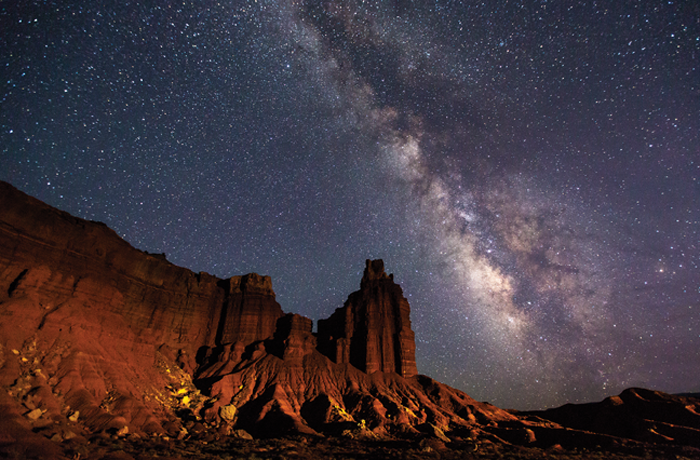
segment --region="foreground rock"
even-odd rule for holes
[[[337,310],[329,320],[320,322],[318,337],[312,333],[312,320],[290,313],[277,319],[275,331],[264,340],[235,340],[206,350],[205,357],[195,372],[195,384],[213,399],[202,412],[205,420],[215,424],[223,417],[234,426],[245,429],[257,437],[299,433],[314,435],[326,434],[368,439],[425,435],[446,437],[445,432],[469,437],[488,434],[482,427],[500,422],[518,423],[518,419],[507,412],[485,403],[479,403],[463,393],[417,374],[414,355],[415,345],[410,327],[409,306],[400,288],[384,270],[382,261],[367,261],[360,291],[351,294],[344,307]],[[336,350],[330,360],[321,350]],[[319,349],[319,340],[327,346]]]

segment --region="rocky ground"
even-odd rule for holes
[[[373,441],[338,438],[297,437],[273,439],[249,440],[232,437],[227,437],[214,441],[188,439],[184,440],[160,438],[147,439],[131,436],[101,435],[89,439],[81,438],[61,443],[61,452],[47,452],[37,447],[20,449],[15,445],[8,449],[0,445],[0,457],[5,458],[27,459],[32,458],[99,459],[106,460],[197,459],[236,460],[273,459],[277,460],[308,459],[348,460],[354,459],[481,459],[700,459],[700,449],[676,446],[657,446],[641,445],[610,450],[605,450],[592,446],[588,448],[565,449],[557,445],[547,448],[525,447],[499,443],[462,441],[447,444],[435,439],[426,439],[419,441]]]

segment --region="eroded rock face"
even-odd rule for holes
[[[557,442],[574,446],[602,445],[616,442],[610,434],[567,430],[542,416],[513,414],[486,403],[477,402],[464,393],[417,374],[409,305],[381,260],[367,261],[360,287],[329,319],[319,322],[319,334],[314,334],[310,318],[284,313],[276,301],[270,278],[252,273],[223,280],[204,273],[197,274],[169,263],[163,255],[152,255],[133,248],[103,224],[82,220],[50,207],[0,181],[0,414],[0,457],[8,452],[28,458],[60,458],[58,443],[69,439],[86,441],[91,434],[106,431],[114,436],[149,435],[212,440],[214,435],[275,436],[291,433],[338,435],[361,439],[388,437],[430,438],[442,445],[456,439],[550,445]],[[665,397],[634,391],[610,400],[606,411],[618,418],[630,407],[646,420],[654,420],[656,439],[698,439],[697,404],[691,406],[684,400],[665,407],[662,418],[650,416]],[[577,420],[565,412],[552,414],[551,420]],[[685,428],[671,429],[675,420]]]
[[[301,358],[298,354],[286,355],[283,359],[269,352],[243,360],[230,372],[204,373],[202,381],[213,382],[208,391],[217,402],[205,411],[205,419],[215,421],[222,407],[237,407],[235,427],[243,427],[255,436],[283,435],[293,433],[340,435],[370,439],[397,437],[433,436],[437,432],[444,436],[491,436],[486,425],[519,424],[516,417],[494,406],[476,401],[465,394],[424,376],[418,376],[406,379],[394,373],[376,372],[370,375],[348,364],[336,364],[313,348]]]
[[[262,437],[287,432],[316,433],[348,433],[360,437],[422,433],[448,433],[487,421],[515,419],[509,414],[424,377],[416,378],[415,347],[409,316],[409,305],[381,260],[367,262],[360,289],[313,334],[311,319],[283,312],[275,297],[270,278],[252,273],[223,280],[204,273],[196,274],[169,263],[163,255],[152,255],[135,249],[102,224],[78,219],[44,204],[3,183],[0,187],[0,315],[5,319],[0,325],[0,381],[18,410],[33,413],[32,428],[55,419],[86,432],[111,430],[115,433],[151,432],[182,436],[183,413],[203,417],[208,424],[246,430]]]
[[[220,343],[241,342],[245,345],[271,337],[275,332],[277,320],[284,315],[280,305],[276,302],[270,277],[252,273],[244,276],[234,276],[228,280],[228,284],[222,283],[226,288],[226,298],[221,313],[221,317],[217,342]]]
[[[205,273],[197,274],[168,262],[163,255],[152,255],[135,249],[103,224],[79,219],[26,195],[0,181],[0,384],[12,394],[20,412],[30,406],[43,408],[42,416],[32,422],[39,425],[79,410],[79,426],[92,431],[129,428],[134,432],[159,432],[179,430],[180,422],[174,412],[203,404],[206,397],[197,393],[192,381],[202,350],[214,349],[226,341],[241,342],[245,345],[273,336],[277,319],[284,314],[275,300],[270,279],[254,274],[222,280]]]
[[[350,295],[345,305],[339,309],[328,319],[319,321],[318,333],[322,352],[339,364],[348,363],[370,374],[376,372],[394,372],[404,377],[411,377],[417,374],[415,358],[415,339],[410,322],[410,308],[399,285],[393,283],[393,275],[386,275],[383,260],[367,260],[360,290]]]

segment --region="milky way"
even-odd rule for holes
[[[700,8],[692,2],[363,2],[256,1],[162,3],[119,2],[25,2],[0,8],[0,178],[54,206],[84,218],[103,221],[139,249],[165,253],[172,263],[224,277],[253,271],[271,276],[281,307],[316,319],[328,317],[358,285],[365,258],[383,258],[410,300],[419,371],[502,407],[537,408],[599,399],[633,385],[673,392],[700,391],[700,140]]]

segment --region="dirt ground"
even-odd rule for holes
[[[700,459],[700,449],[670,445],[652,445],[622,446],[615,450],[587,449],[565,449],[558,445],[547,448],[526,447],[486,442],[466,442],[445,444],[436,439],[425,439],[421,441],[366,441],[338,438],[307,438],[301,437],[259,440],[223,439],[212,442],[197,440],[179,440],[152,438],[96,436],[80,442],[65,441],[62,445],[65,458],[72,460],[164,460],[188,459],[203,460],[264,460],[322,459],[333,460],[390,459],[412,460],[417,459],[455,459],[637,459]],[[13,450],[11,446],[0,447],[0,458],[42,458],[39,452]]]

